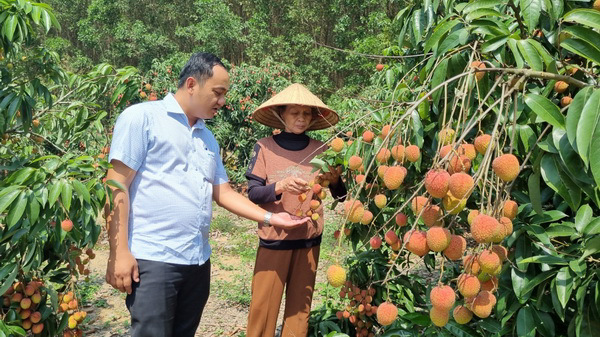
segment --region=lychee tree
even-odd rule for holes
[[[374,86],[364,92],[372,94],[366,103],[356,99],[339,106],[360,106],[365,113],[345,124],[331,140],[331,148],[312,163],[325,172],[329,166],[343,165],[349,193],[344,209],[345,222],[339,230],[339,242],[349,241],[353,254],[341,256],[327,277],[337,286],[323,308],[316,310],[311,320],[314,336],[338,330],[356,336],[441,335],[595,336],[600,310],[600,284],[598,262],[600,255],[600,123],[600,50],[597,46],[600,12],[588,2],[552,1],[489,1],[426,1],[403,9],[396,17],[398,45],[384,50],[385,66],[374,69]],[[340,282],[342,269],[345,282]]]
[[[83,75],[64,71],[57,54],[49,51],[39,42],[39,35],[60,27],[48,5],[27,1],[1,0],[0,5],[0,118],[0,133],[2,137],[0,151],[0,293],[2,300],[0,307],[0,336],[23,336],[32,332],[35,336],[80,335],[82,331],[76,327],[86,318],[78,303],[76,281],[89,275],[87,264],[95,255],[92,249],[101,231],[101,224],[96,222],[103,209],[110,191],[102,180],[108,166],[107,157],[111,122],[117,109],[121,109],[136,95],[141,82],[135,67],[117,69],[102,63]]]

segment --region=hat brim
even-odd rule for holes
[[[253,120],[260,123],[274,128],[285,129],[285,127],[278,115],[277,107],[291,105],[291,104],[311,107],[316,113],[316,117],[306,131],[325,129],[331,127],[339,122],[339,117],[337,113],[322,102],[318,97],[313,94],[305,87],[300,84],[296,83],[291,85],[259,106],[252,114]]]

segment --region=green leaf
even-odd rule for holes
[[[597,64],[600,64],[600,52],[597,48],[585,41],[577,38],[571,38],[564,40],[560,43],[561,47],[585,58]]]
[[[600,186],[600,127],[600,122],[596,127],[596,129],[592,137],[591,145],[590,149],[589,158],[590,166],[592,174],[596,183],[596,187]]]
[[[584,106],[577,126],[577,130],[575,138],[577,145],[576,149],[582,159],[586,165],[589,163],[589,151],[597,124],[600,119],[600,90],[595,90],[587,101]]]
[[[600,234],[600,217],[598,217],[591,221],[583,230],[584,234],[589,236],[593,235]]]
[[[517,336],[535,336],[537,322],[533,318],[532,309],[528,306],[523,306],[519,311],[517,318]]]
[[[573,100],[570,104],[568,110],[566,120],[566,126],[567,136],[571,145],[574,150],[578,152],[577,148],[576,139],[577,129],[580,118],[584,107],[586,103],[593,93],[594,91],[592,87],[587,87],[580,90],[575,96]]]
[[[507,41],[510,38],[507,36],[499,36],[491,39],[485,42],[482,46],[482,53],[490,53],[503,46],[506,45]]]
[[[591,46],[596,49],[599,49],[596,45],[599,40],[600,42],[600,33],[588,28],[582,26],[576,25],[571,26],[563,27],[562,31],[588,43]],[[600,52],[600,50],[597,51]]]
[[[58,198],[62,189],[62,181],[56,181],[55,183],[50,185],[48,198],[48,202],[49,206],[53,206],[56,201]]]
[[[545,255],[538,255],[521,260],[520,263],[524,264],[531,263],[539,263],[553,265],[566,265],[570,262],[569,261],[557,256]]]
[[[571,271],[569,267],[563,267],[558,271],[556,278],[556,292],[561,305],[563,309],[566,308],[567,303],[571,295],[573,288],[573,277]]]
[[[554,222],[563,218],[567,216],[566,214],[560,211],[556,210],[550,210],[552,211],[547,211],[543,214],[534,216],[531,221],[531,224],[540,224],[550,222]]]
[[[424,46],[424,52],[426,53],[430,51],[440,40],[443,36],[458,24],[461,23],[460,20],[456,19],[455,20],[447,21],[440,24],[435,28],[434,32],[427,40]]]
[[[546,280],[550,278],[556,274],[556,270],[551,270],[540,273],[533,278],[527,282],[527,283],[522,289],[522,293],[525,294],[532,291],[533,289]]]
[[[0,287],[0,293],[4,294],[8,289],[8,288],[12,286],[15,279],[17,275],[19,270],[19,266],[15,264],[13,270],[10,275],[6,278]]]
[[[521,14],[523,15],[523,21],[527,27],[530,34],[536,28],[539,22],[541,11],[541,0],[519,0]]]
[[[484,8],[492,8],[498,5],[502,5],[504,1],[500,0],[480,0],[478,1],[474,1],[470,3],[463,9],[463,13],[467,14],[473,11]]]
[[[581,206],[577,212],[575,219],[575,226],[576,230],[580,233],[582,233],[584,228],[589,224],[593,216],[593,211],[591,207],[587,204],[582,206]]]
[[[554,223],[549,226],[546,230],[546,234],[551,238],[558,237],[569,237],[577,232],[575,230],[572,226],[568,225],[565,225],[561,223]]]
[[[0,192],[0,213],[2,213],[17,197],[21,191],[21,186],[18,186],[14,185],[5,188],[1,191]]]
[[[517,40],[517,46],[520,52],[527,63],[533,70],[542,71],[543,69],[543,61],[536,48],[532,45],[526,40]]]
[[[27,195],[25,191],[22,191],[19,195],[15,202],[12,206],[6,218],[8,228],[13,227],[21,218],[25,210],[27,203]]]
[[[586,240],[584,252],[580,259],[581,260],[582,260],[591,255],[598,253],[600,250],[600,236],[594,236],[593,238],[587,241]]]
[[[16,15],[12,15],[9,17],[4,21],[3,30],[5,36],[8,41],[12,41],[14,36],[14,32],[15,32],[17,26],[18,18]]]
[[[536,310],[532,308],[533,317],[536,322],[536,326],[537,330],[542,336],[547,337],[555,337],[555,325],[552,316],[545,312]]]
[[[559,128],[564,129],[565,127],[565,120],[564,116],[560,112],[560,110],[554,103],[543,96],[535,94],[529,94],[525,96],[525,102],[534,113],[542,119],[552,125]]]
[[[588,26],[593,28],[600,29],[600,12],[592,9],[576,9],[567,13],[563,18],[564,21],[571,22]]]
[[[543,212],[541,200],[540,185],[540,174],[537,170],[529,176],[528,181],[528,188],[530,201],[534,210],[538,214],[542,214]]]
[[[106,184],[114,187],[123,191],[127,191],[128,189],[123,185],[119,182],[111,179],[106,181]],[[354,144],[355,143],[351,144],[354,145]]]
[[[83,200],[84,200],[89,203],[91,199],[89,192],[85,186],[78,180],[74,180],[72,181],[73,187],[77,193],[78,197]],[[328,169],[327,165],[326,168]],[[315,159],[317,158],[312,158]],[[312,160],[311,163],[312,165]],[[329,171],[324,171],[327,172]]]
[[[72,197],[72,193],[73,189],[70,183],[68,182],[64,182],[63,180],[62,184],[61,195],[62,204],[68,212],[70,209]]]
[[[433,88],[437,86],[446,80],[447,75],[447,71],[449,60],[446,58],[438,65],[433,74],[431,82],[431,87]],[[433,105],[437,105],[442,95],[444,90],[438,90],[432,94]]]
[[[37,200],[34,194],[35,193],[30,192],[28,196],[27,209],[27,213],[29,220],[30,224],[34,224],[37,220],[39,216],[40,210],[40,205]]]
[[[487,18],[494,17],[504,17],[504,14],[501,13],[493,9],[487,8],[481,8],[483,9],[478,9],[471,12],[465,17],[466,21],[470,22],[479,18],[483,17]]]

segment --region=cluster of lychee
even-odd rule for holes
[[[67,313],[69,315],[68,320],[68,329],[63,332],[63,336],[65,337],[82,336],[82,330],[76,327],[87,317],[87,311],[79,310],[78,301],[75,295],[71,290],[63,294],[59,294],[60,302],[59,307],[59,311]]]
[[[373,304],[373,299],[376,293],[375,289],[371,287],[366,289],[362,289],[355,285],[353,285],[351,281],[346,281],[342,287],[339,293],[340,298],[343,300],[347,299],[349,301],[344,310],[337,311],[336,315],[339,320],[346,319],[355,327],[357,337],[370,337],[375,336],[374,330],[372,332],[373,324],[372,317],[378,313],[378,307]]]
[[[34,334],[40,334],[44,329],[44,324],[42,321],[42,315],[39,309],[45,292],[43,288],[44,284],[41,280],[33,280],[26,283],[17,281],[3,294],[2,305],[2,310],[0,314],[0,320],[4,319],[5,310],[14,309],[21,320],[21,326],[25,331],[30,331]]]
[[[304,216],[310,217],[313,221],[317,221],[320,217],[319,212],[319,208],[321,207],[323,200],[325,200],[327,196],[325,188],[329,186],[330,182],[328,180],[322,179],[320,175],[309,182],[310,189],[308,192],[299,194],[298,196],[298,200],[300,203],[295,211],[295,215],[299,217]],[[308,210],[305,204],[308,200]]]
[[[432,307],[430,314],[433,324],[443,327],[448,321],[452,308],[456,323],[464,324],[470,321],[473,313],[480,318],[488,317],[496,301],[494,295],[498,282],[497,277],[507,256],[507,249],[498,244],[513,232],[512,220],[517,216],[518,206],[513,200],[506,200],[499,211],[489,210],[481,212],[474,210],[469,213],[468,220],[472,237],[481,247],[477,253],[465,256],[467,241],[463,236],[454,234],[443,226],[446,216],[459,214],[466,206],[467,201],[475,187],[475,180],[469,173],[477,154],[485,155],[492,140],[492,135],[482,134],[476,137],[473,144],[453,144],[455,131],[449,128],[439,131],[438,140],[442,146],[439,153],[443,166],[429,170],[424,176],[424,186],[429,196],[419,195],[411,200],[410,205],[416,219],[420,219],[428,229],[423,231],[417,228],[406,231],[402,240],[394,229],[388,230],[383,237],[392,252],[398,252],[404,246],[409,252],[422,257],[431,251],[442,254],[450,260],[457,261],[463,259],[464,270],[457,281],[457,289],[464,298],[463,304],[454,308],[456,294],[450,286],[441,284],[433,289],[430,296]],[[382,148],[376,155],[378,177],[383,186],[392,191],[400,187],[407,173],[404,161],[414,162],[419,159],[420,151],[418,146],[410,149],[399,144],[390,149]],[[364,166],[360,157],[355,155],[348,162],[348,168],[354,172],[356,183],[369,190],[368,195],[379,210],[387,206],[387,197],[379,191],[378,181],[370,181],[364,176]],[[492,170],[501,182],[509,183],[516,179],[520,170],[519,160],[513,154],[501,154],[492,161]],[[343,210],[348,222],[366,225],[372,224],[373,215],[360,200],[348,199]],[[394,217],[398,228],[407,226],[408,218],[406,214],[398,212]],[[381,236],[375,235],[369,241],[371,249],[380,249],[383,243]],[[332,149],[337,152],[342,150],[345,144],[340,138],[331,143]],[[369,143],[375,136],[370,130],[363,134],[363,141]],[[386,303],[385,308],[397,313],[397,308],[391,303]],[[385,138],[390,131],[387,125],[379,136]],[[390,157],[394,157],[395,165],[387,166]],[[440,204],[435,204],[435,199],[441,199]]]
[[[85,255],[83,254],[83,250],[74,246],[71,246],[70,249],[71,254],[75,257],[74,261],[78,271],[80,275],[84,275],[87,277],[90,273],[89,265],[89,261],[95,258],[95,254],[91,248],[87,248],[85,251]]]

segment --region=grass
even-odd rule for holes
[[[211,288],[216,289],[215,293],[221,298],[225,300],[230,303],[243,306],[249,306],[251,299],[251,283],[243,281],[236,279],[238,280],[231,281],[217,280],[212,283]]]

